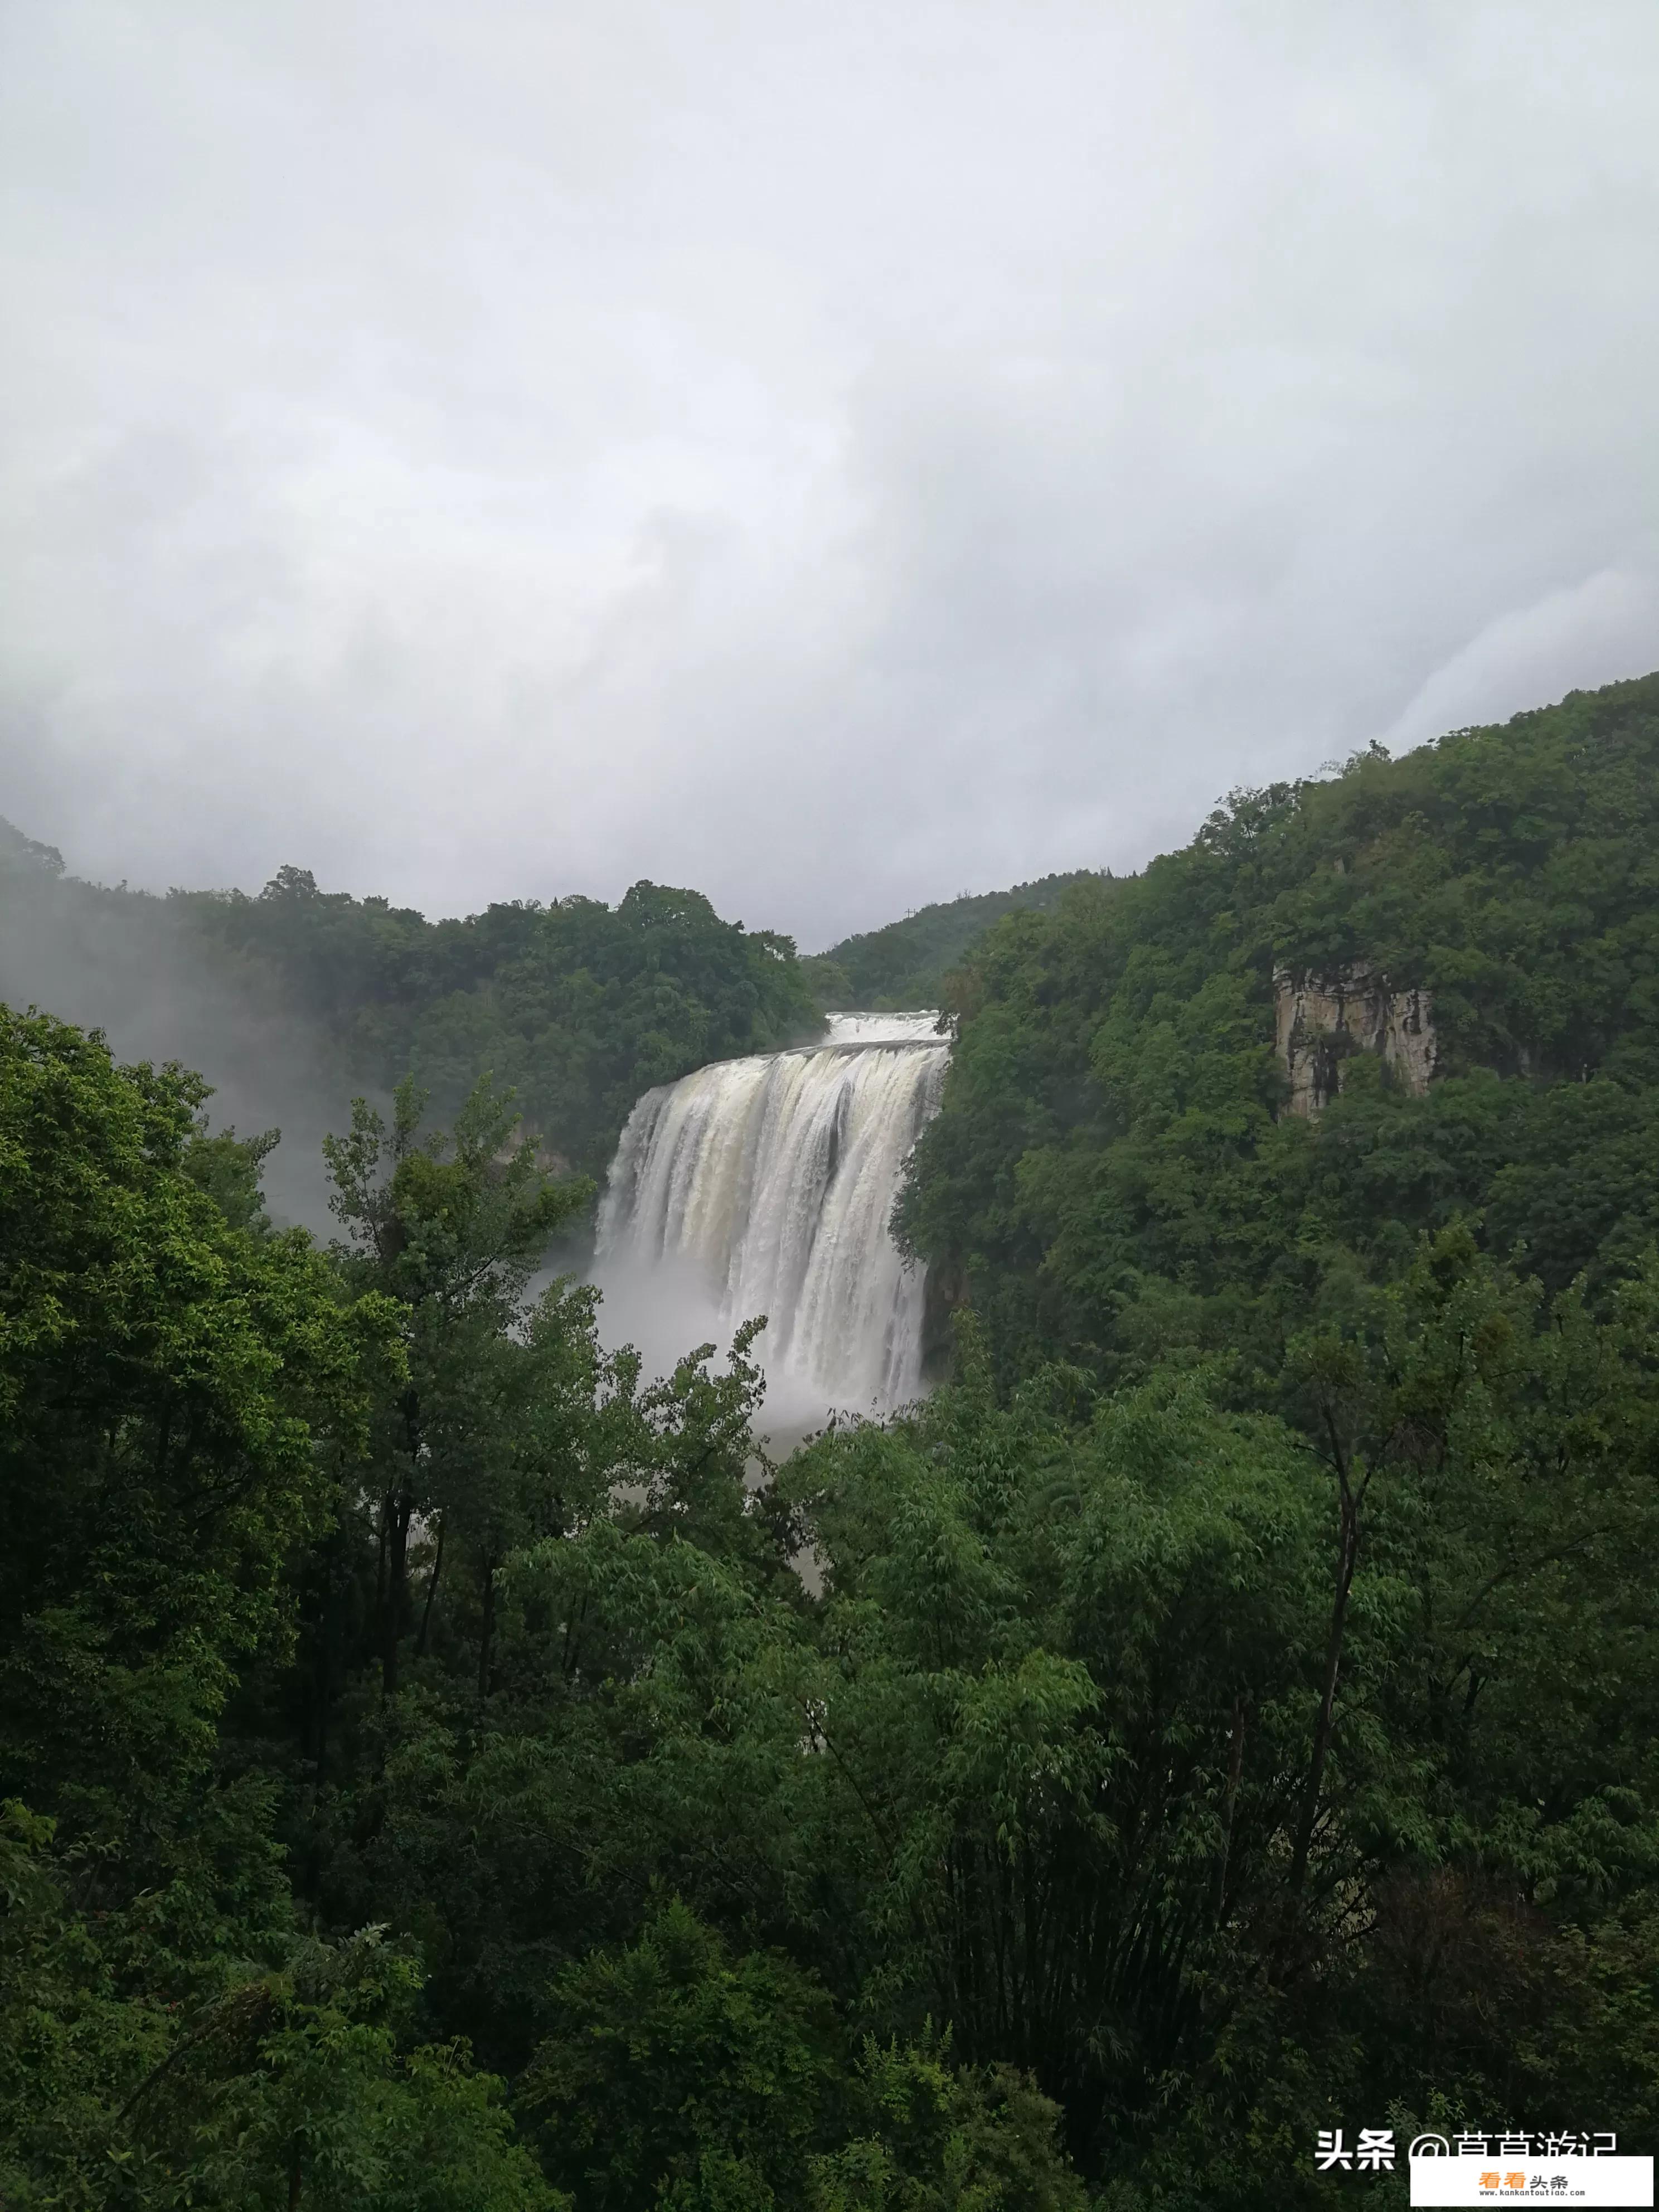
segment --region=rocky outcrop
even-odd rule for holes
[[[1385,975],[1364,964],[1357,963],[1331,977],[1297,976],[1285,969],[1275,972],[1278,1050],[1291,1082],[1290,1111],[1305,1118],[1317,1114],[1341,1086],[1343,1060],[1362,1050],[1382,1057],[1402,1088],[1414,1096],[1425,1092],[1434,1068],[1436,1050],[1431,996],[1426,990],[1391,991]]]

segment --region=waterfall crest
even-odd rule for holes
[[[834,1016],[823,1044],[712,1065],[641,1097],[623,1129],[599,1222],[599,1269],[693,1264],[701,1272],[726,1333],[758,1313],[769,1316],[761,1350],[770,1382],[828,1405],[883,1413],[912,1400],[920,1389],[925,1271],[902,1263],[888,1229],[904,1160],[939,1100],[949,1051],[930,1013]]]

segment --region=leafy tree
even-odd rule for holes
[[[398,1090],[392,1127],[365,1101],[356,1102],[350,1136],[325,1143],[335,1188],[332,1202],[351,1239],[342,1261],[348,1277],[392,1303],[399,1315],[401,1360],[397,1388],[380,1401],[373,1449],[379,1487],[377,1595],[383,1695],[395,1695],[409,1618],[409,1540],[416,1516],[434,1516],[438,1540],[427,1599],[435,1593],[450,1518],[482,1547],[484,1613],[479,1685],[487,1692],[493,1637],[494,1579],[513,1515],[502,1495],[498,1408],[515,1362],[503,1335],[530,1277],[559,1228],[587,1205],[591,1185],[553,1182],[538,1166],[532,1140],[515,1138],[517,1115],[483,1082],[453,1127],[418,1141],[422,1097],[409,1079]]]
[[[860,2136],[815,2160],[809,2175],[813,2212],[1082,2212],[1085,2197],[1079,2178],[1056,2146],[1058,2110],[1027,2078],[1006,2065],[971,2069],[950,2065],[948,2039],[927,2034],[907,2046],[866,2039],[854,2077],[852,2102]]]
[[[364,1415],[358,1376],[386,1334],[387,1309],[374,1299],[346,1304],[303,1233],[257,1239],[238,1232],[194,1179],[202,1158],[194,1126],[204,1086],[176,1069],[118,1071],[101,1042],[42,1017],[0,1012],[0,1785],[98,1838],[144,1834],[144,1808],[208,1747],[237,1662],[270,1633],[287,1549],[325,1518],[330,1504],[313,1431],[331,1427],[349,1447]]]
[[[412,1961],[387,1950],[372,1930],[340,1949],[313,1942],[296,1948],[281,1978],[236,1995],[234,2004],[193,2031],[200,2039],[166,2090],[174,2125],[185,2124],[192,2139],[189,2192],[178,2201],[235,2207],[381,2208],[396,2212],[556,2212],[564,2201],[546,2185],[529,2154],[516,2143],[499,2081],[472,2070],[464,2043],[398,2047],[422,1980]],[[199,2057],[216,2041],[227,2056],[238,2036],[251,2046],[228,2081],[215,2080],[224,2056]]]
[[[822,1985],[781,1954],[750,1952],[737,1957],[678,1899],[658,1908],[634,1948],[568,1969],[556,1990],[561,2027],[539,2049],[522,2089],[526,2109],[541,2114],[550,2165],[580,2203],[598,2212],[651,2207],[804,2207],[813,2212],[1081,2212],[1082,2190],[1054,2146],[1056,2110],[1012,2069],[976,2071],[951,2066],[947,2039],[927,2034],[915,2045],[866,2040],[854,2057]]]
[[[204,1157],[197,1121],[205,1087],[178,1069],[117,1069],[102,1042],[44,1017],[0,1011],[0,2191],[18,2206],[380,2203],[532,2206],[551,2202],[461,2051],[399,2052],[392,2027],[342,1995],[364,1978],[298,1941],[272,1826],[276,1780],[225,1762],[222,1732],[241,1674],[286,1641],[285,1571],[295,1547],[324,1530],[336,1501],[335,1473],[367,1440],[369,1373],[398,1365],[393,1308],[374,1294],[348,1299],[307,1237],[253,1233],[208,1192],[216,1183],[246,1197],[258,1149],[236,1174],[226,1138]]]
[[[599,1953],[564,1971],[553,1992],[560,2027],[541,2045],[521,2091],[526,2109],[539,2116],[551,2170],[592,2212],[635,2212],[658,2203],[707,2201],[714,2167],[728,2200],[767,2204],[794,2197],[839,2087],[838,2032],[832,2005],[820,1986],[783,1956],[757,1952],[732,1960],[718,1937],[678,1899],[659,1906],[634,1945],[618,1954]]]

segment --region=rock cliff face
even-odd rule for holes
[[[1419,1096],[1425,1091],[1435,1065],[1436,1042],[1431,994],[1419,990],[1393,992],[1382,972],[1358,963],[1333,977],[1296,976],[1284,969],[1275,973],[1278,1049],[1291,1083],[1291,1111],[1305,1118],[1317,1114],[1340,1087],[1343,1060],[1357,1050],[1380,1054],[1407,1092]]]

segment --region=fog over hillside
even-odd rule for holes
[[[203,1073],[215,1087],[208,1114],[214,1127],[234,1126],[243,1136],[276,1126],[283,1139],[265,1162],[264,1185],[273,1218],[328,1234],[331,1225],[320,1150],[322,1137],[348,1123],[352,1085],[318,1028],[283,1006],[274,979],[252,964],[212,961],[179,908],[166,899],[82,884],[60,874],[56,853],[0,822],[0,1000],[19,1008],[33,1005],[64,1021],[102,1030],[123,1062],[176,1060]]]

